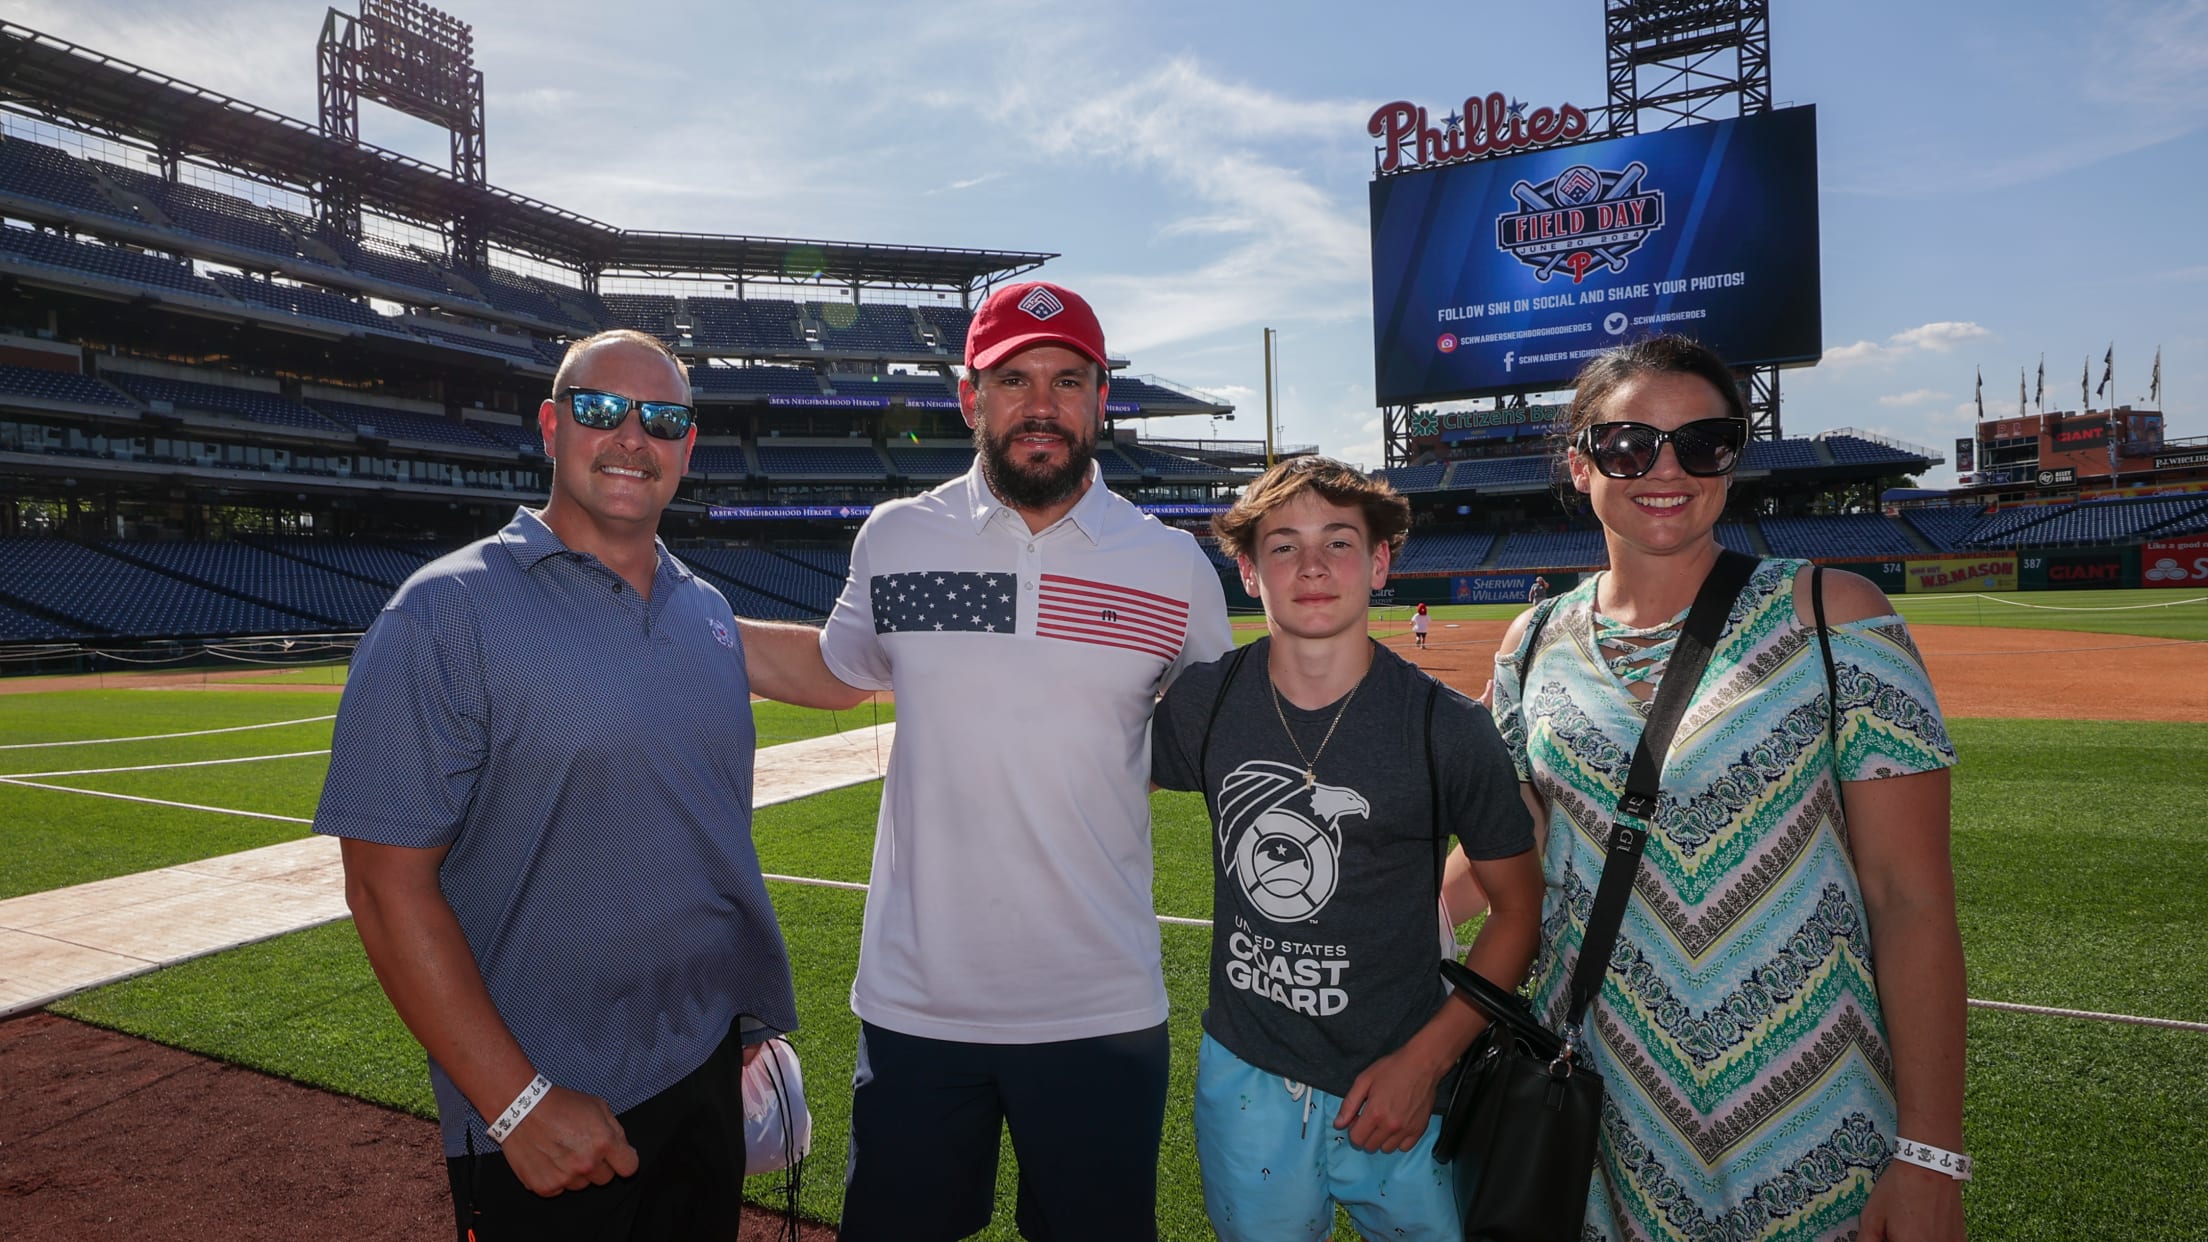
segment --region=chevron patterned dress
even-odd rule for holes
[[[1583,1237],[1591,1242],[1851,1239],[1871,1187],[1891,1156],[1896,1116],[1891,1058],[1874,983],[1871,940],[1834,779],[1873,779],[1950,767],[1956,759],[1920,657],[1897,615],[1832,626],[1840,699],[1838,762],[1828,735],[1827,678],[1814,627],[1797,620],[1792,583],[1805,562],[1770,560],[1761,564],[1734,608],[1665,764],[1660,803],[1605,983],[1589,1021],[1591,1063],[1607,1080],[1602,1136]],[[1603,653],[1593,577],[1559,599],[1522,686],[1523,651],[1497,657],[1494,714],[1523,779],[1534,782],[1550,808],[1544,864],[1543,946],[1532,975],[1536,1011],[1559,1027],[1618,799],[1648,708],[1628,687],[1646,673]],[[1628,633],[1643,653],[1669,654],[1663,627]]]

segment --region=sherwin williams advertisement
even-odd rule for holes
[[[1696,337],[1736,365],[1813,361],[1822,355],[1815,107],[1806,107],[1379,178],[1370,185],[1377,401],[1389,405],[1565,385],[1588,357],[1626,340],[1672,331]]]

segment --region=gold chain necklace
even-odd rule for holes
[[[1306,756],[1286,717],[1277,685],[1270,676],[1269,665],[1267,671],[1268,685],[1279,721],[1298,756],[1304,763],[1306,788],[1314,787],[1316,783],[1315,767],[1346,713],[1347,709],[1371,668],[1370,657],[1368,651],[1368,668],[1344,698],[1316,751]]]

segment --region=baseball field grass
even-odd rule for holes
[[[2200,788],[2208,787],[2208,724],[1958,719],[1954,859],[1973,998],[2180,1020],[2208,1021],[2208,962],[2189,949],[2208,927],[2208,831],[2197,815]],[[326,750],[335,695],[210,690],[188,693],[100,690],[0,697],[0,746],[270,725],[221,734],[0,752],[0,773],[79,772],[35,779],[59,790],[0,783],[0,897],[239,850],[301,835],[319,792],[327,755],[215,764],[206,761]],[[2208,1128],[2208,1033],[1974,1008],[1971,1013],[1967,1137],[1981,1167],[1965,1198],[1975,1239],[2194,1239],[2208,1214]],[[420,1114],[433,1115],[420,1051],[384,1002],[349,923],[341,922],[171,967],[56,1004],[56,1012]],[[779,882],[770,886],[792,951],[803,1028],[797,1038],[818,1129],[803,1203],[811,1216],[833,1221],[838,1206],[857,1025],[846,1000],[858,954],[862,893]],[[1188,1106],[1206,977],[1207,929],[1167,924],[1160,929],[1175,1045],[1160,1204],[1166,1238],[1206,1239]],[[864,882],[880,785],[871,782],[760,811],[755,831],[765,869],[782,875]],[[1199,797],[1155,795],[1156,904],[1161,914],[1205,919],[1210,907],[1210,837]],[[835,716],[756,704],[762,744],[887,720],[887,704]],[[2100,615],[2048,612],[2067,629],[2134,624],[2124,592],[2031,595],[2031,604],[2093,605]],[[2156,637],[2208,639],[2208,607],[2151,610],[2176,624]],[[91,790],[288,817],[268,820],[63,791]],[[992,1238],[1009,1238],[1014,1172],[1007,1147]]]

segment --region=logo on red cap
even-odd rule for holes
[[[1018,302],[1018,307],[1034,318],[1040,320],[1047,320],[1064,311],[1064,305],[1047,287],[1038,285]]]

